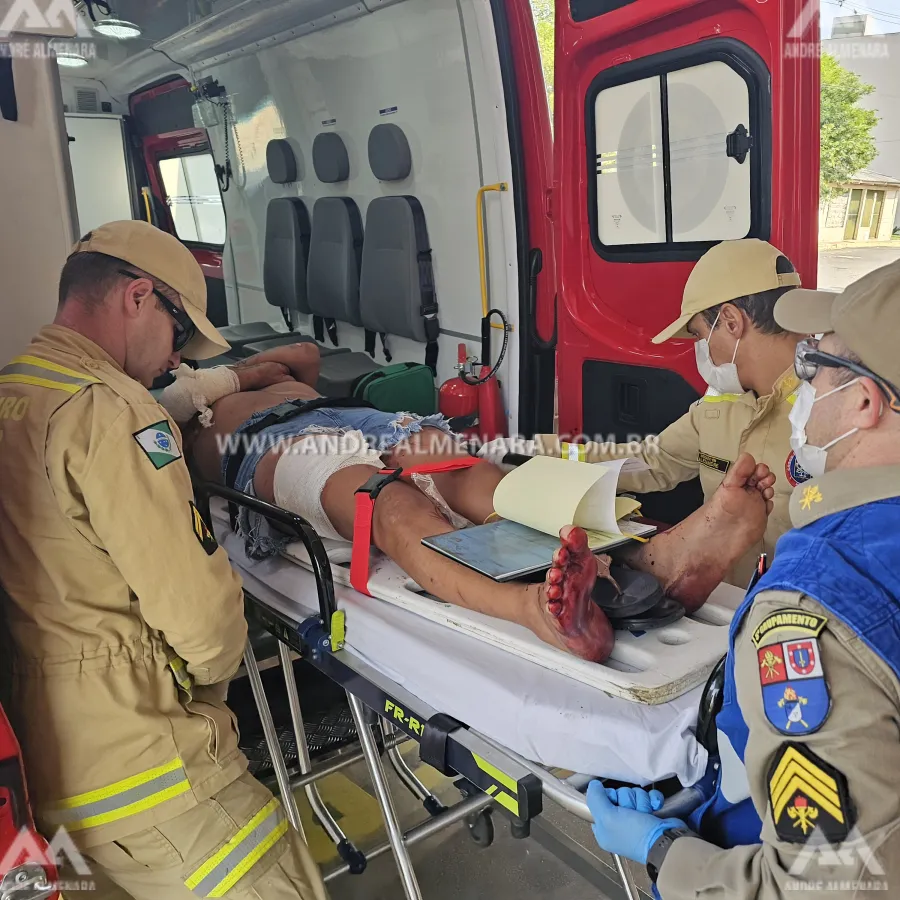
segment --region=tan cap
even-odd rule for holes
[[[896,386],[900,386],[900,355],[895,338],[900,331],[900,260],[872,271],[849,286],[841,293],[798,289],[787,293],[775,305],[775,320],[781,327],[799,334],[835,333],[872,371]]]
[[[722,242],[713,247],[696,263],[685,285],[680,316],[652,340],[655,345],[674,338],[692,338],[686,327],[695,314],[741,297],[801,283],[799,275],[795,272],[778,273],[777,260],[786,255],[770,244],[758,239],[743,239]]]
[[[219,355],[231,347],[206,317],[207,293],[203,272],[191,253],[178,239],[146,222],[138,220],[124,220],[104,224],[87,233],[72,249],[72,254],[83,252],[96,252],[117,258],[157,278],[178,293],[185,311],[197,328],[197,333],[183,350],[182,355],[190,359],[205,359]]]

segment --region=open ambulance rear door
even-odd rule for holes
[[[695,367],[692,342],[674,341],[656,347],[650,340],[678,315],[683,286],[697,258],[720,240],[756,237],[775,243],[792,260],[806,286],[815,286],[819,153],[819,21],[817,0],[715,0],[556,0],[554,172],[557,185],[553,205],[558,295],[558,409],[560,434],[621,442],[658,433],[682,414],[705,389]],[[671,492],[643,498],[645,514],[670,522],[682,517],[701,500],[697,479]]]

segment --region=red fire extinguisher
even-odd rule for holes
[[[481,363],[467,358],[465,344],[460,343],[457,368],[459,376],[444,382],[439,391],[439,411],[451,421],[451,427],[470,438],[478,438],[484,442],[507,436],[507,421],[503,406],[497,374],[507,351],[510,327],[501,310],[493,309],[482,320],[482,330]],[[499,316],[503,323],[503,344],[496,363],[491,367],[490,360],[491,318],[494,314]],[[475,366],[479,367],[478,377],[473,374]]]

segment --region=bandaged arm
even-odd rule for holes
[[[175,372],[175,382],[164,389],[159,399],[160,403],[179,425],[184,425],[199,414],[199,421],[202,427],[210,427],[212,423],[212,404],[223,397],[240,391],[240,383],[237,373],[227,365],[195,370],[182,363]]]

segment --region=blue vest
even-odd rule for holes
[[[889,498],[830,515],[787,533],[778,542],[774,564],[737,610],[730,629],[722,708],[715,721],[719,732],[720,768],[715,772],[715,794],[691,816],[690,825],[707,840],[724,848],[760,842],[761,822],[749,795],[743,761],[749,732],[737,702],[734,674],[734,640],[756,595],[763,591],[780,590],[801,592],[817,600],[830,618],[839,619],[860,636],[864,643],[891,668],[900,681],[900,539],[900,498]]]

